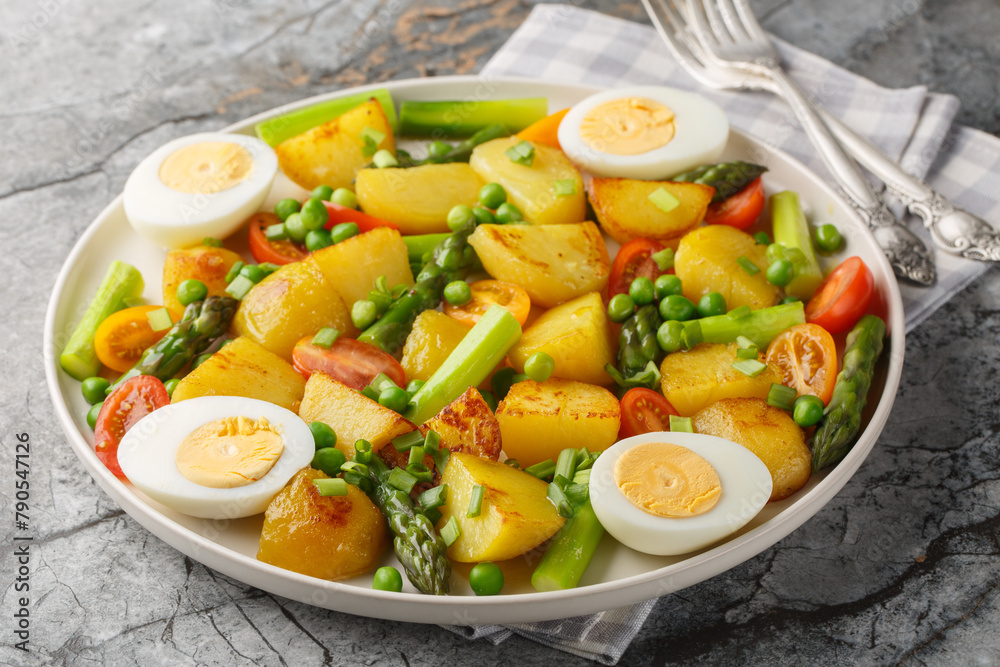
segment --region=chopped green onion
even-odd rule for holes
[[[378,150],[378,146],[385,137],[385,133],[366,126],[362,131],[360,135],[363,142],[362,153],[363,157],[372,157]]]
[[[751,312],[749,305],[742,305],[728,312],[727,315],[730,319],[737,320],[745,318],[750,316]]]
[[[585,468],[587,469],[577,470],[572,479],[573,484],[585,484],[589,483],[592,471],[592,468]]]
[[[202,245],[207,246],[214,247],[218,248],[223,246],[222,241],[216,238],[212,237],[205,237],[202,242]]]
[[[147,312],[147,318],[149,322],[151,329],[156,332],[168,329],[174,325],[170,314],[166,307]]]
[[[649,194],[648,198],[655,206],[663,212],[667,213],[675,209],[680,205],[680,201],[676,196],[669,192],[665,188],[661,187]]]
[[[440,535],[445,543],[446,546],[450,547],[461,535],[461,530],[454,516],[452,516],[440,531]]]
[[[668,247],[651,255],[652,259],[654,260],[661,271],[666,271],[674,267],[675,253],[673,249]]]
[[[355,461],[366,465],[370,464],[374,454],[372,450],[372,444],[368,441],[364,439],[359,439],[355,441]]]
[[[753,237],[757,244],[766,245],[771,245],[771,240],[766,232],[761,231],[753,235]]]
[[[331,478],[327,479],[317,479],[313,481],[322,497],[337,496],[344,496],[348,495],[347,484],[344,479],[338,478]]]
[[[372,161],[376,168],[386,168],[395,167],[399,164],[395,156],[389,151],[385,149],[378,150],[373,156]]]
[[[736,353],[738,359],[749,360],[756,360],[759,355],[759,351],[757,347],[753,346],[754,347],[741,348],[737,348]]]
[[[573,514],[573,508],[562,487],[557,482],[553,482],[548,485],[546,496],[556,508],[559,515],[565,518],[570,518]]]
[[[413,447],[417,446],[426,441],[418,429],[392,439],[391,442],[397,451],[400,452],[408,451]]]
[[[417,501],[419,506],[426,510],[442,506],[446,501],[448,488],[448,484],[443,484],[436,487],[433,487],[424,491],[418,496]]]
[[[432,481],[433,477],[433,471],[422,463],[411,463],[406,466],[406,472],[415,477],[418,483],[428,483]]]
[[[244,275],[239,275],[226,287],[226,292],[235,299],[240,300],[245,297],[248,292],[254,287],[255,283]]]
[[[752,348],[756,348],[757,346],[754,341],[743,335],[738,335],[735,341],[739,348],[747,349]]]
[[[576,470],[581,470],[586,467],[591,463],[591,455],[588,449],[585,447],[578,450],[575,461]]]
[[[315,335],[311,341],[311,344],[323,348],[329,349],[337,339],[340,334],[339,330],[329,327],[324,327]]]
[[[755,275],[760,272],[760,268],[755,263],[745,256],[741,255],[736,260],[740,267],[749,275]]]
[[[423,510],[424,515],[430,520],[432,524],[436,524],[440,519],[442,515],[440,509],[436,507]]]
[[[567,479],[572,479],[576,466],[577,450],[570,448],[562,450],[559,454],[557,460],[554,475],[563,477]]]
[[[534,148],[528,141],[521,141],[521,142],[507,149],[505,154],[511,161],[521,165],[531,167],[534,155]]]
[[[697,321],[686,322],[681,335],[681,343],[685,350],[689,350],[703,341],[703,335],[700,323]]]
[[[408,465],[416,463],[422,463],[424,459],[425,452],[422,446],[413,446],[409,451]]]
[[[416,477],[404,469],[396,467],[392,470],[388,479],[388,484],[393,487],[409,494],[418,481]]]
[[[378,403],[380,393],[369,385],[363,388],[360,393],[366,397]]]
[[[287,232],[284,223],[276,223],[278,224],[269,225],[265,230],[265,236],[268,241],[275,241],[284,240],[288,238]]]
[[[690,417],[681,417],[674,415],[670,415],[669,420],[669,430],[672,432],[680,432],[693,433],[692,421]]]
[[[756,377],[762,373],[767,367],[767,365],[754,358],[743,358],[731,364],[733,368],[750,377]]]
[[[470,499],[470,503],[466,515],[469,518],[474,518],[480,516],[482,505],[484,498],[485,490],[484,486],[478,484],[473,487]]]
[[[576,482],[568,484],[562,489],[570,505],[574,510],[580,506],[589,499],[589,491],[588,480],[581,482]]]
[[[528,467],[524,469],[525,472],[540,479],[545,479],[553,475],[556,468],[556,463],[549,459]]]
[[[229,270],[225,276],[224,281],[228,284],[232,282],[240,273],[245,265],[243,261],[237,261]]]
[[[373,379],[369,384],[374,390],[380,393],[391,388],[398,388],[394,381],[384,373],[380,372]]]
[[[553,182],[553,191],[556,196],[570,196],[576,194],[576,179],[560,179]]]
[[[440,445],[441,437],[436,431],[430,430],[426,435],[422,446],[425,452],[432,454],[438,451]]]
[[[794,408],[794,402],[797,396],[796,389],[777,383],[773,383],[770,388],[767,398],[767,404],[780,409],[790,411]]]
[[[504,464],[516,469],[520,469],[520,464],[516,458],[509,458],[504,460]]]
[[[369,475],[369,469],[367,465],[356,461],[347,461],[341,465],[341,470],[346,473],[349,472],[354,473],[362,477],[367,478]]]

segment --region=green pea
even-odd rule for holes
[[[475,218],[472,208],[463,204],[454,206],[449,212],[447,218],[447,225],[452,231],[456,231],[467,225],[471,221]]]
[[[318,421],[314,421],[309,424],[309,428],[313,435],[315,447],[317,451],[322,449],[335,447],[337,439],[336,433],[328,424]]]
[[[176,378],[172,378],[164,382],[164,387],[168,394],[168,396],[172,397],[173,392],[180,383],[180,379]]]
[[[631,284],[629,290],[629,295],[638,307],[652,303],[655,299],[655,289],[653,281],[646,277],[641,276],[634,279]]]
[[[176,291],[176,295],[181,304],[185,306],[196,301],[200,301],[206,298],[208,294],[208,290],[206,285],[202,281],[194,279],[188,279],[181,282],[178,286]]]
[[[793,409],[793,418],[796,424],[804,428],[816,425],[822,419],[825,407],[823,402],[819,397],[812,395],[801,395],[795,401]]]
[[[402,589],[402,579],[401,575],[397,569],[391,566],[384,566],[375,571],[373,578],[372,589],[377,590],[395,592],[400,592]]]
[[[757,244],[765,245],[766,246],[771,244],[771,240],[769,236],[766,232],[761,231],[753,235],[753,237]]]
[[[680,322],[675,320],[671,320],[662,323],[658,329],[657,334],[657,341],[660,347],[664,352],[671,353],[679,350],[682,346],[682,334],[685,326]]]
[[[802,300],[798,297],[790,295],[781,299],[780,304],[784,305],[801,301]]]
[[[314,197],[305,202],[300,213],[302,223],[307,230],[317,230],[322,228],[327,222],[330,217],[323,200]]]
[[[478,225],[485,224],[495,224],[496,222],[494,215],[490,210],[480,206],[475,206],[472,211]]]
[[[555,368],[555,361],[550,355],[544,352],[535,352],[525,361],[524,371],[528,378],[536,382],[544,382],[550,378],[554,372]]]
[[[328,185],[320,185],[313,190],[311,194],[312,198],[328,201],[330,202],[334,191],[332,187]]]
[[[264,278],[265,274],[264,270],[258,265],[251,264],[245,266],[240,270],[240,274],[248,279],[255,284],[259,282]]]
[[[208,360],[214,354],[210,352],[196,356],[193,360],[191,366],[191,370],[193,370]]]
[[[346,457],[340,450],[335,447],[327,447],[316,450],[310,466],[313,468],[322,471],[330,477],[334,477],[341,472],[341,467],[346,461]]]
[[[334,190],[330,199],[331,202],[348,208],[354,209],[358,209],[358,201],[355,193],[349,189],[341,187]]]
[[[440,158],[445,156],[452,151],[452,145],[446,142],[438,140],[430,143],[428,146],[428,157],[433,158]]]
[[[671,295],[678,295],[682,294],[682,283],[680,278],[673,274],[665,274],[658,277],[654,282],[655,299],[659,301]]]
[[[351,314],[353,324],[359,329],[363,331],[373,324],[376,320],[378,316],[377,304],[369,300],[359,300],[353,304]]]
[[[408,405],[410,397],[406,390],[395,386],[387,388],[380,392],[378,400],[379,404],[396,412],[401,413],[405,411]]]
[[[288,216],[284,223],[286,234],[291,241],[299,243],[303,243],[308,230],[303,223],[300,213],[295,212]]]
[[[682,295],[673,294],[665,297],[659,304],[659,310],[661,317],[664,321],[674,320],[681,321],[689,320],[694,314],[696,309],[694,303]]]
[[[521,222],[524,220],[523,214],[518,207],[509,202],[504,202],[496,209],[495,216],[496,222],[500,224],[513,224]]]
[[[472,297],[470,288],[467,282],[461,280],[457,280],[448,283],[444,288],[443,293],[444,299],[450,304],[456,306],[461,306],[469,302]]]
[[[635,309],[635,303],[631,297],[627,294],[617,294],[609,300],[608,309],[608,316],[613,322],[618,323],[623,322],[631,316]]]
[[[87,378],[81,382],[81,390],[84,397],[88,404],[93,405],[103,402],[106,396],[106,391],[111,384],[107,379],[95,376]]]
[[[357,224],[353,222],[348,222],[346,223],[340,223],[334,226],[331,231],[331,239],[334,244],[339,243],[349,238],[356,236],[361,232]]]
[[[96,422],[103,404],[104,403],[97,403],[92,405],[88,411],[86,417],[87,424],[93,430],[96,426]]]
[[[333,245],[332,234],[327,230],[322,228],[317,230],[310,230],[307,234],[305,240],[306,249],[311,252]]]
[[[477,596],[495,595],[501,593],[504,583],[504,579],[502,571],[500,567],[490,562],[478,563],[472,569],[469,576],[470,587]]]
[[[770,263],[765,273],[768,282],[780,287],[784,287],[789,284],[794,276],[794,267],[791,261],[784,259],[779,259]]]
[[[300,211],[301,206],[300,202],[295,199],[287,198],[279,201],[275,206],[274,211],[277,217],[282,221],[286,221],[289,216]]]
[[[827,223],[817,228],[814,233],[814,239],[817,246],[821,251],[829,253],[835,252],[840,249],[843,243],[843,238],[837,227],[832,224]]]
[[[699,301],[697,306],[697,310],[700,317],[707,317],[725,314],[727,309],[727,305],[724,296],[718,292],[712,292],[703,296]]]
[[[479,192],[479,203],[486,208],[495,210],[502,204],[506,202],[507,198],[507,194],[503,186],[498,183],[488,183],[481,188]]]

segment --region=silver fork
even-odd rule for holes
[[[878,147],[820,107],[815,107],[823,121],[852,156],[885,182],[889,191],[905,203],[910,212],[921,217],[937,246],[943,250],[970,259],[984,261],[1000,261],[1000,234],[988,223],[956,206],[920,179],[910,174]],[[673,8],[672,0],[642,0],[653,23],[678,62],[699,82],[709,87],[721,89],[765,90],[778,94],[779,90],[772,80],[768,77],[710,65],[710,59],[698,41],[690,33],[680,13]]]
[[[932,285],[936,278],[934,264],[930,254],[923,242],[898,221],[873,191],[869,183],[820,119],[803,93],[781,68],[780,57],[743,2],[731,0],[688,0],[686,7],[690,29],[713,66],[728,67],[759,77],[767,77],[790,106],[855,210],[867,224],[882,248],[897,275],[923,285]]]

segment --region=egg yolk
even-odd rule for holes
[[[629,97],[609,101],[596,106],[587,112],[581,122],[580,133],[582,140],[592,149],[601,152],[619,155],[637,155],[662,147],[671,141],[675,134],[674,112],[664,105],[648,98]]]
[[[211,194],[227,190],[250,177],[253,166],[253,159],[248,150],[238,144],[227,142],[202,142],[180,148],[168,156],[160,166],[159,178],[168,187],[177,191],[196,194]]]
[[[214,488],[231,488],[247,485],[260,479],[269,472],[281,455],[284,448],[283,438],[276,428],[264,418],[256,420],[240,416],[232,416],[210,422],[193,431],[180,443],[176,455],[176,464],[179,471],[185,478],[199,485]]]
[[[683,518],[696,516],[706,512],[716,505],[722,493],[721,483],[717,473],[708,461],[687,448],[664,442],[652,442],[635,446],[622,455],[615,463],[614,474],[616,485],[628,501],[640,509],[655,516],[670,518]]]

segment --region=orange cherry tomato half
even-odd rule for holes
[[[874,279],[870,270],[859,257],[850,257],[834,269],[825,279],[805,307],[806,320],[822,327],[832,334],[836,334],[849,331],[867,310],[874,292]]]
[[[793,388],[801,395],[809,394],[819,397],[826,405],[832,396],[837,374],[837,351],[832,335],[819,325],[808,323],[793,326],[783,332],[771,341],[767,351],[766,362],[779,368],[783,375],[783,384]]]
[[[160,340],[169,330],[152,331],[147,314],[160,309],[164,306],[134,306],[116,312],[109,316],[99,325],[94,337],[95,351],[101,363],[119,373],[129,370],[139,359],[145,350]],[[172,321],[176,322],[181,317],[176,312],[170,311]]]
[[[395,358],[375,346],[354,339],[339,337],[329,349],[311,344],[313,336],[307,336],[299,341],[292,350],[293,365],[307,380],[313,372],[322,372],[350,387],[359,391],[365,388],[380,373],[384,373],[400,387],[406,387],[406,372]]]
[[[664,273],[672,273],[674,270],[662,271],[651,256],[656,253],[667,248],[666,244],[655,240],[640,238],[625,243],[619,250],[615,257],[610,274],[608,289],[610,298],[623,293],[627,294],[633,280],[638,277],[646,277],[653,281]]]
[[[444,303],[443,308],[444,313],[470,327],[475,325],[486,311],[493,305],[499,305],[508,310],[522,326],[526,322],[531,306],[530,298],[525,290],[515,284],[494,280],[482,280],[474,282],[469,285],[472,296],[468,302],[460,306]]]
[[[249,244],[251,253],[258,263],[264,263],[268,262],[280,265],[288,264],[305,258],[308,254],[304,247],[289,240],[269,240],[266,236],[266,228],[282,222],[274,213],[260,212],[251,217],[249,225]]]
[[[669,431],[669,419],[671,415],[678,416],[678,412],[666,398],[659,392],[647,388],[637,387],[628,390],[621,399],[621,425],[618,437],[623,438],[646,433],[661,431]]]
[[[707,212],[705,222],[709,224],[723,224],[743,230],[754,224],[764,210],[765,198],[761,177],[758,177],[739,192],[723,201],[710,205]]]
[[[170,398],[162,382],[153,376],[137,376],[127,380],[117,387],[104,401],[95,424],[95,453],[111,472],[119,477],[124,477],[117,458],[117,452],[122,437],[132,426],[144,417],[155,410],[169,404]]]

